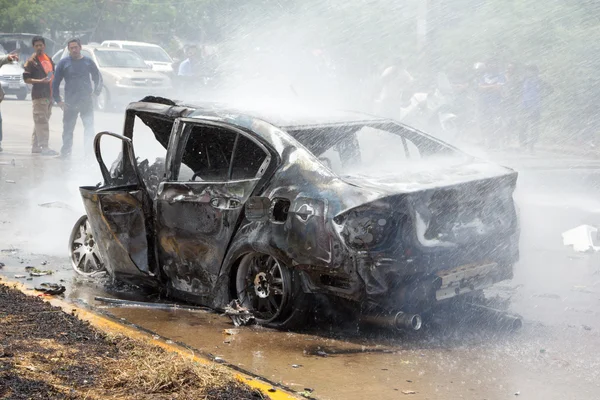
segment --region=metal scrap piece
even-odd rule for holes
[[[224,309],[224,314],[232,319],[233,324],[236,326],[242,326],[249,325],[255,322],[255,318],[253,314],[246,308],[241,305],[237,299],[230,302]]]
[[[212,312],[211,308],[204,307],[186,306],[182,306],[178,304],[159,303],[155,303],[125,300],[112,298],[108,298],[97,296],[94,299],[98,301],[110,304],[110,307],[119,307],[142,308],[173,310]]]

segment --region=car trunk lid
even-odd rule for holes
[[[500,166],[483,162],[474,162],[403,170],[393,176],[369,177],[349,176],[343,177],[346,181],[354,185],[379,192],[379,198],[371,203],[374,207],[385,205],[394,212],[404,214],[405,223],[402,241],[406,242],[409,234],[412,248],[422,253],[438,252],[468,246],[489,245],[492,241],[511,236],[517,229],[516,215],[512,196],[516,186],[517,172]]]

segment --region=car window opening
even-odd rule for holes
[[[253,179],[258,175],[261,167],[267,156],[265,152],[251,140],[243,135],[217,127],[197,125],[193,126],[186,143],[182,157],[182,161],[178,181],[203,181],[220,182]]]
[[[327,167],[340,176],[359,174],[372,176],[386,174],[408,168],[415,168],[422,160],[431,164],[433,157],[454,157],[459,155],[454,149],[435,140],[392,123],[380,123],[376,124],[362,123],[348,125],[335,125],[287,129],[288,133],[296,139],[310,151]]]
[[[174,122],[173,120],[148,113],[138,113],[135,118],[135,122],[133,126],[132,136],[138,171],[143,182],[151,198],[155,199],[158,189],[158,187],[165,175],[165,161],[169,139]],[[134,178],[135,174],[127,162],[123,165],[123,149],[126,147],[122,147],[120,152],[111,167],[111,177],[115,178],[117,182],[132,182]],[[103,157],[108,157],[107,149],[102,150]],[[151,140],[150,131],[156,140]],[[143,124],[139,123],[140,119]]]

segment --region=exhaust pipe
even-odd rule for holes
[[[418,314],[410,314],[399,311],[386,315],[366,315],[361,318],[363,321],[386,328],[392,328],[398,331],[417,331],[421,329],[422,325],[422,317]]]

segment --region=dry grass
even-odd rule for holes
[[[121,356],[110,365],[106,366],[111,376],[104,381],[104,388],[111,390],[121,390],[127,393],[133,393],[150,395],[185,394],[184,398],[228,399],[232,398],[247,399],[263,399],[268,398],[261,393],[252,390],[234,378],[224,368],[217,365],[207,365],[194,362],[192,357],[186,357],[180,354],[165,351],[164,349],[124,337],[117,337],[111,339],[118,349]]]
[[[133,340],[124,336],[106,335],[73,316],[63,313],[38,299],[29,297],[0,284],[0,399],[99,400],[111,399],[194,400],[199,399],[222,400],[252,400],[269,398],[261,393],[236,380],[223,366],[197,363],[192,358],[173,353],[143,341]]]
[[[214,387],[229,386],[238,383],[225,371],[217,366],[199,364],[190,359],[185,357],[180,354],[168,352],[159,347],[153,346],[123,337],[116,340],[116,344],[123,357],[117,362],[119,368],[108,368],[113,371],[112,379],[105,381],[105,387],[112,389],[117,388],[139,390],[149,394],[166,393],[172,393],[181,391],[198,390]]]

